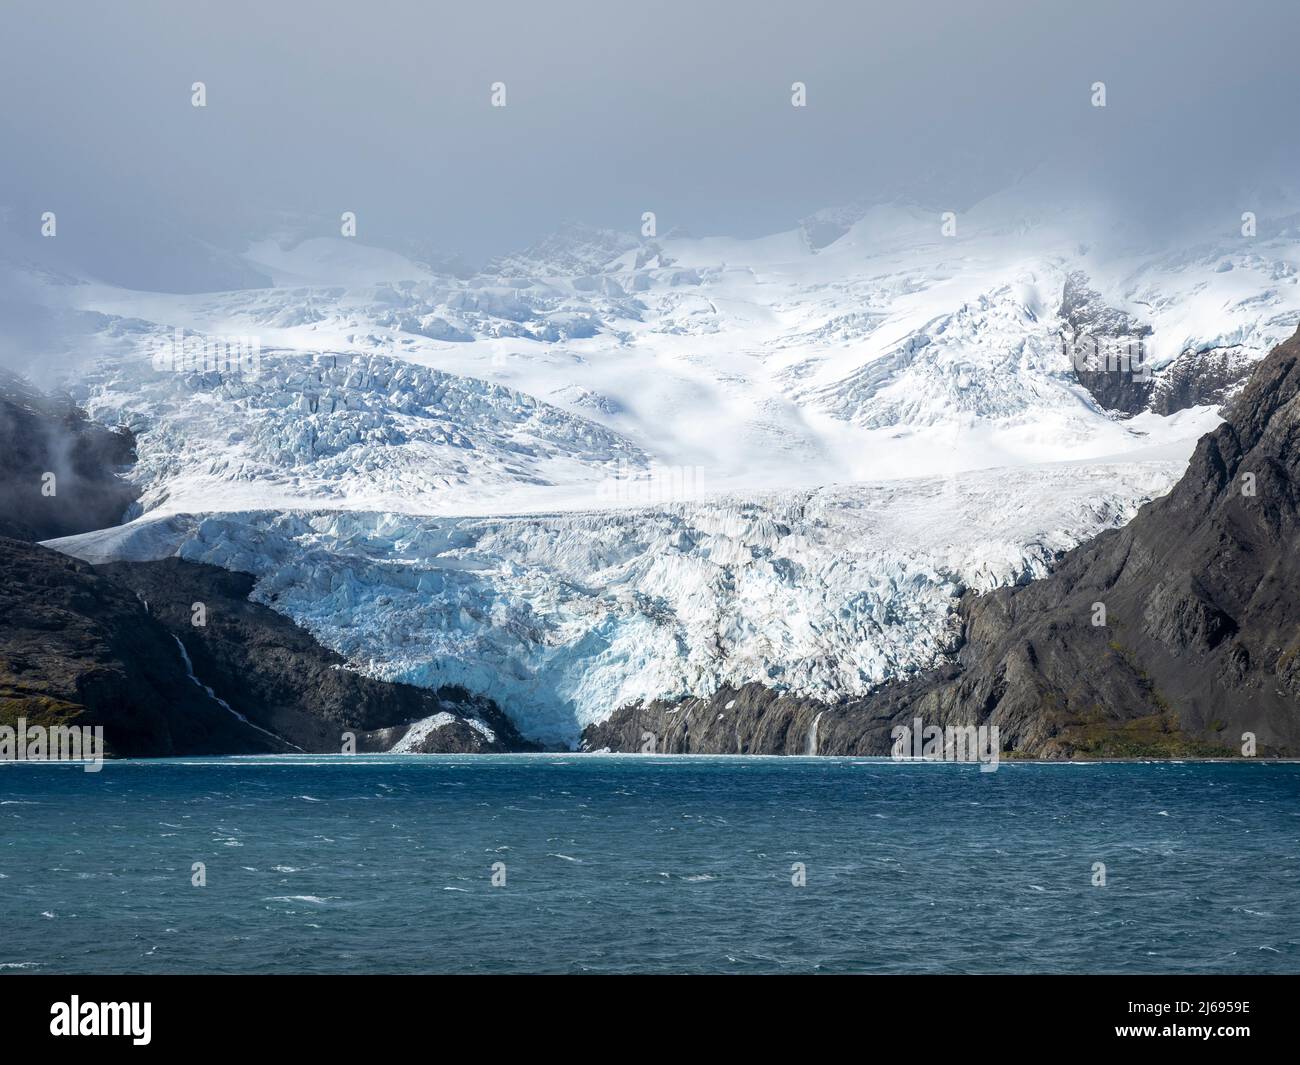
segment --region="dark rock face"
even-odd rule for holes
[[[621,708],[605,721],[584,729],[582,749],[648,753],[832,755],[889,754],[893,725],[910,721],[910,707],[935,684],[960,674],[954,665],[921,678],[889,685],[865,699],[853,699],[830,704],[807,698],[781,694],[757,684],[723,688],[709,698],[692,698],[677,702],[661,701]]]
[[[1294,550],[1300,525],[1300,334],[1275,349],[1257,368],[1246,388],[1227,410],[1227,422],[1201,440],[1184,476],[1168,495],[1147,505],[1127,527],[1109,532],[1069,554],[1048,579],[976,599],[968,603],[963,682],[939,688],[927,696],[932,713],[985,716],[1013,746],[1046,754],[1068,754],[1104,743],[1107,734],[1146,721],[1152,729],[1238,750],[1243,732],[1255,733],[1261,745],[1278,752],[1300,752],[1300,688],[1295,685],[1295,658],[1300,652],[1300,562]],[[1104,625],[1092,622],[1103,606]]]
[[[1228,421],[1201,440],[1183,478],[1168,495],[1145,506],[1127,527],[1107,532],[1067,554],[1049,578],[963,600],[963,642],[953,667],[831,706],[776,695],[754,687],[678,704],[627,707],[583,735],[589,749],[642,750],[644,733],[654,735],[658,751],[797,753],[888,754],[891,727],[919,716],[927,725],[997,724],[1004,750],[1037,757],[1231,755],[1241,753],[1244,732],[1255,734],[1260,754],[1300,755],[1300,460],[1300,332],[1264,359],[1226,412]]]
[[[1220,348],[1202,352],[1185,352],[1157,374],[1149,408],[1156,413],[1165,416],[1190,407],[1211,404],[1222,404],[1238,392],[1251,372],[1252,364],[1238,348]]]
[[[155,562],[109,564],[95,568],[133,590],[146,603],[150,616],[184,644],[196,676],[234,709],[254,723],[306,751],[340,752],[345,732],[354,733],[359,751],[386,750],[406,733],[408,723],[444,713],[457,719],[431,731],[417,749],[422,753],[532,750],[495,704],[458,688],[428,689],[376,680],[346,669],[342,657],[320,645],[309,633],[273,610],[247,600],[254,582],[252,576],[174,558]],[[476,730],[466,719],[482,722]]]
[[[1125,312],[1107,306],[1099,294],[1089,286],[1087,276],[1077,271],[1068,275],[1064,284],[1060,314],[1065,330],[1064,342],[1077,378],[1103,409],[1132,416],[1148,408],[1154,384],[1142,360],[1142,342],[1151,332],[1150,326],[1139,323]]]
[[[1128,417],[1149,410],[1164,416],[1192,407],[1224,403],[1239,390],[1251,372],[1252,363],[1239,348],[1219,348],[1207,351],[1184,351],[1172,362],[1157,371],[1148,366],[1144,345],[1153,330],[1123,311],[1107,306],[1084,274],[1077,271],[1066,276],[1059,313],[1064,326],[1063,344],[1073,364],[1075,376],[1103,409]]]
[[[1060,316],[1074,336],[1088,336],[1114,338],[1141,338],[1151,334],[1151,328],[1139,322],[1126,312],[1106,305],[1100,294],[1090,286],[1088,276],[1078,270],[1067,275],[1063,288]]]
[[[73,401],[43,394],[12,375],[0,374],[0,515],[0,535],[30,540],[48,539],[116,525],[140,493],[117,475],[117,469],[134,461],[134,437],[126,430],[111,431],[90,422]]]
[[[340,753],[346,732],[354,733],[357,752],[389,750],[417,721],[443,715],[444,724],[421,733],[413,753],[531,750],[494,703],[453,687],[435,691],[371,679],[345,669],[343,661],[286,618],[247,600],[251,577],[177,559],[92,567],[37,545],[0,538],[0,723],[102,725],[108,753],[118,756],[292,752]],[[205,626],[192,625],[194,603],[204,603]]]
[[[287,748],[238,720],[191,681],[173,636],[153,619],[132,591],[87,565],[36,545],[0,538],[0,723],[13,725],[22,717],[31,725],[103,726],[106,749],[117,756],[161,756],[178,754],[263,753]]]
[[[494,703],[452,686],[435,691],[363,677],[284,616],[248,600],[252,577],[178,559],[92,567],[29,542],[115,525],[138,495],[113,471],[134,459],[133,438],[92,425],[73,403],[42,394],[15,377],[0,379],[0,531],[0,549],[0,724],[103,726],[107,752],[119,756],[285,752],[341,752],[348,732],[359,752],[387,750],[406,737],[404,747],[416,753],[533,750]],[[55,472],[55,495],[41,495],[41,477]],[[410,738],[411,724],[433,718],[437,727],[420,726]]]

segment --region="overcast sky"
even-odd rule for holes
[[[58,211],[59,253],[111,279],[141,287],[186,287],[197,238],[231,250],[286,217],[319,221],[322,235],[336,235],[340,211],[357,212],[359,240],[462,252],[474,260],[524,246],[568,217],[634,232],[643,211],[655,210],[661,230],[754,235],[784,229],[819,206],[904,195],[958,211],[1044,160],[1071,160],[1061,196],[1090,195],[1158,226],[1235,189],[1296,174],[1295,108],[1300,96],[1300,6],[1290,0],[1029,2],[1021,0],[859,2],[666,0],[636,5],[600,0],[478,0],[453,4],[376,0],[64,3],[53,0],[5,0],[0,12],[1,203],[12,240],[38,228],[41,210]],[[1092,82],[1106,82],[1107,108],[1090,106]],[[807,83],[807,107],[791,107],[793,81]],[[190,106],[194,81],[206,82],[207,108]],[[490,85],[505,82],[507,107],[491,107]]]

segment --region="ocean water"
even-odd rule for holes
[[[74,765],[0,764],[0,971],[169,973],[574,972],[1300,972],[1300,764],[1006,764],[991,774],[966,765],[894,763],[886,760],[531,755],[214,758],[107,763],[97,775]],[[206,887],[191,884],[196,861],[206,868]],[[504,863],[505,886],[492,886],[494,863]],[[1106,886],[1093,886],[1097,862],[1105,864]]]

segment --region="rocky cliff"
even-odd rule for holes
[[[412,753],[530,750],[495,704],[456,688],[428,689],[376,680],[347,669],[344,661],[282,615],[247,600],[251,577],[177,559],[92,567],[35,544],[0,539],[0,723],[102,725],[108,752],[118,756],[291,752],[342,752],[348,732],[356,752],[385,751],[396,745]]]
[[[30,725],[104,726],[104,742],[112,754],[149,756],[188,753],[256,753],[288,750],[286,745],[240,721],[191,679],[173,635],[151,618],[144,604],[126,587],[83,564],[37,545],[0,537],[0,724],[15,725],[21,717]]]
[[[1232,397],[1249,376],[1254,360],[1241,346],[1189,348],[1158,370],[1151,367],[1145,345],[1153,329],[1123,311],[1108,306],[1083,272],[1075,271],[1066,276],[1059,310],[1063,341],[1074,365],[1074,375],[1102,409],[1123,417],[1148,411],[1165,416],[1196,406],[1219,405]]]
[[[344,733],[354,733],[357,751],[385,751],[408,736],[409,725],[434,719],[438,726],[416,728],[403,747],[413,752],[494,752],[531,749],[496,705],[452,685],[435,690],[377,680],[348,669],[345,660],[281,614],[249,600],[253,577],[212,566],[172,558],[154,562],[122,562],[95,567],[96,571],[135,591],[151,617],[182,645],[194,674],[237,714],[305,751],[338,752]]]
[[[434,690],[363,677],[286,617],[248,600],[252,577],[175,558],[92,567],[29,541],[115,525],[137,496],[118,471],[134,457],[130,434],[94,426],[71,402],[42,393],[18,378],[0,379],[0,704],[0,724],[103,726],[107,751],[118,756],[342,751],[349,732],[357,751],[474,752],[532,749],[495,704],[453,686]],[[48,474],[54,491],[42,492]]]
[[[904,683],[888,684],[864,698],[831,704],[788,698],[754,685],[721,691],[710,699],[624,708],[583,735],[587,748],[705,752],[887,754],[892,726],[920,717],[927,724],[997,724],[1005,751],[1036,757],[1238,755],[1250,733],[1260,754],[1300,754],[1300,470],[1300,332],[1263,359],[1226,412],[1226,421],[1200,441],[1185,474],[1169,494],[1145,506],[1128,526],[1104,533],[1066,555],[1046,579],[963,599],[963,641],[952,665]]]

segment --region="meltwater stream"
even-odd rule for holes
[[[216,758],[110,762],[97,774],[66,764],[0,763],[0,972],[1293,972],[1300,971],[1300,764],[1007,764],[991,774],[970,766],[865,759],[510,755]]]

